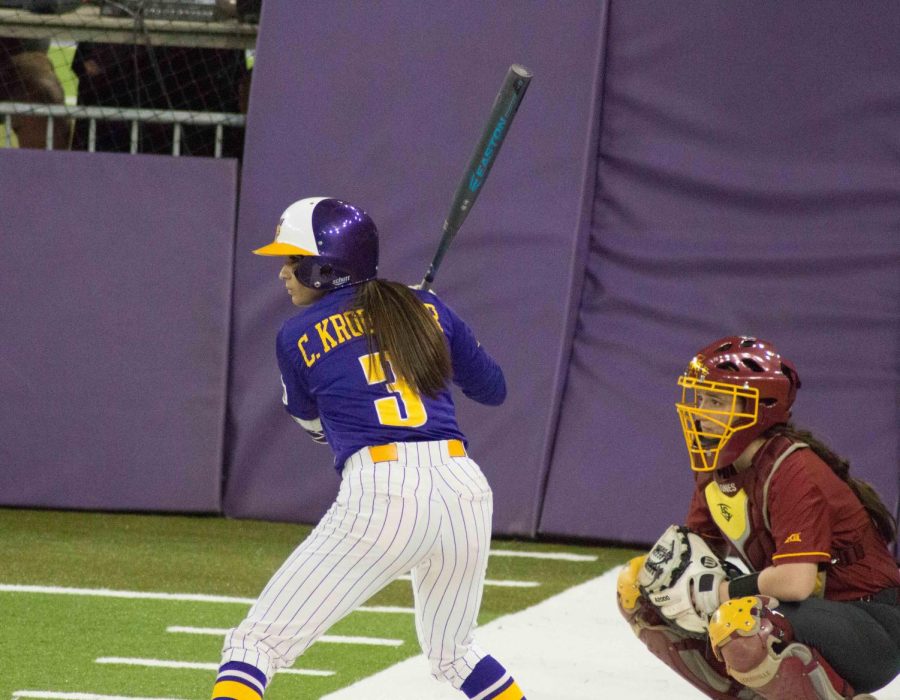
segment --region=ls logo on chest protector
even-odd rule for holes
[[[747,494],[743,489],[739,489],[734,495],[726,495],[714,480],[705,487],[705,495],[708,507],[716,524],[726,537],[740,548],[743,542],[749,534],[749,519]]]

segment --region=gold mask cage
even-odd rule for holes
[[[681,401],[676,404],[687,448],[691,458],[691,467],[694,471],[707,472],[717,469],[721,451],[735,433],[753,426],[758,420],[759,391],[746,385],[742,386],[708,381],[686,374],[678,378],[678,384],[682,389]],[[723,398],[722,406],[716,408],[700,407],[700,393],[719,395]],[[700,425],[701,420],[718,430],[713,433],[709,425],[703,430]]]

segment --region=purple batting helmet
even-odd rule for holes
[[[305,286],[317,289],[331,290],[361,283],[376,277],[378,265],[378,232],[373,220],[362,210],[346,202],[332,198],[316,197],[302,199],[290,205],[283,213],[277,227],[275,241],[252,252],[260,255],[273,256],[297,256],[301,259],[295,268],[295,276]]]

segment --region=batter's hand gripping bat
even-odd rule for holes
[[[493,165],[532,77],[532,73],[522,65],[514,64],[509,68],[501,88],[495,99],[493,107],[480,139],[463,175],[452,201],[450,209],[443,225],[443,233],[437,249],[420,286],[424,290],[430,289],[438,268],[453,239],[473,206]]]

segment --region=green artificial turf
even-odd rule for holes
[[[311,529],[307,526],[206,517],[112,514],[0,509],[0,584],[32,585],[174,593],[197,593],[245,598],[254,598],[278,566]],[[94,660],[105,657],[144,658],[218,664],[222,637],[166,632],[168,626],[226,629],[237,624],[247,611],[247,604],[124,599],[0,590],[0,619],[5,625],[0,641],[0,699],[22,689],[148,697],[207,698],[215,671],[100,664]],[[270,687],[266,700],[315,699],[418,653],[412,614],[402,613],[381,614],[361,611],[351,614],[328,631],[328,635],[368,636],[403,640],[400,647],[316,643],[298,660],[294,667],[336,671],[334,676],[324,678],[279,674]],[[485,588],[479,624],[523,609],[572,586],[595,577],[636,554],[632,550],[513,541],[494,542],[494,549],[567,552],[597,556],[597,561],[576,562],[492,556],[489,561],[488,579],[539,581],[537,588]],[[412,595],[408,581],[395,581],[366,604],[412,607]],[[423,659],[423,674],[429,673]]]

